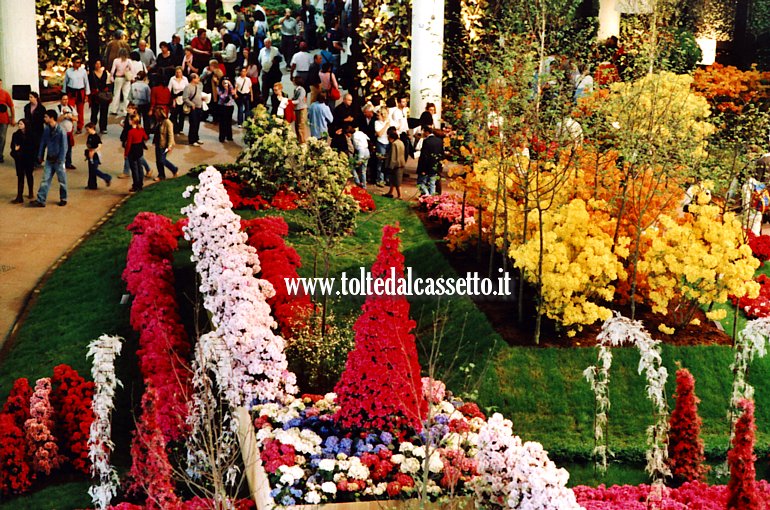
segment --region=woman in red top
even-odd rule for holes
[[[140,161],[143,156],[145,146],[144,142],[148,140],[148,136],[145,131],[141,126],[141,117],[135,113],[130,119],[131,128],[128,132],[125,147],[125,156],[128,160],[131,171],[133,184],[129,192],[136,192],[142,190],[144,174]]]
[[[152,78],[151,101],[150,111],[155,112],[157,107],[161,107],[166,113],[168,117],[170,111],[172,100],[172,95],[167,86],[162,83],[162,79],[159,75]]]

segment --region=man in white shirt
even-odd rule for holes
[[[72,66],[66,70],[63,83],[62,92],[67,94],[72,101],[77,111],[77,134],[82,133],[84,122],[84,106],[86,99],[90,94],[90,86],[87,72],[82,66],[82,59],[79,57],[75,57],[72,62]]]
[[[307,42],[301,41],[299,47],[300,51],[293,56],[290,63],[290,76],[292,80],[297,76],[302,78],[305,85],[308,81],[308,76],[310,67],[313,63],[313,57],[308,50]]]
[[[270,90],[265,90],[266,79],[266,75],[272,68],[275,57],[279,56],[280,54],[277,48],[273,47],[271,39],[267,37],[264,42],[265,46],[259,51],[258,58],[258,62],[260,69],[260,74],[262,86],[263,98],[267,98]]]
[[[391,126],[395,127],[399,135],[404,133],[408,133],[409,129],[408,122],[409,115],[408,98],[405,96],[401,96],[397,98],[397,103],[395,107],[390,109],[389,113],[390,115]]]

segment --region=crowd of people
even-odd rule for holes
[[[200,124],[207,121],[217,124],[220,143],[233,141],[233,126],[242,127],[257,103],[293,124],[299,143],[305,143],[310,136],[328,140],[332,147],[349,155],[352,179],[364,188],[368,182],[391,187],[386,196],[401,197],[400,185],[406,160],[420,152],[419,183],[423,193],[433,193],[440,170],[442,143],[430,139],[442,134],[430,105],[420,121],[410,118],[405,96],[388,106],[379,96],[354,107],[352,95],[343,93],[346,82],[342,55],[346,47],[353,1],[332,0],[312,2],[303,0],[297,12],[287,9],[272,27],[268,25],[266,11],[254,1],[244,0],[214,26],[221,36],[221,44],[216,48],[203,27],[186,46],[177,34],[160,43],[157,56],[143,39],[132,46],[121,29],[114,32],[103,53],[86,62],[75,53],[64,75],[58,104],[44,107],[38,94],[32,91],[22,116],[16,114],[10,95],[0,86],[0,163],[4,152],[7,127],[16,124],[9,150],[17,165],[18,191],[13,203],[24,203],[24,185],[33,199],[33,170],[42,164],[43,177],[31,207],[45,207],[54,175],[60,184],[59,205],[67,205],[67,170],[74,170],[73,153],[77,136],[86,131],[84,156],[88,167],[88,189],[96,189],[100,179],[109,187],[113,178],[100,169],[103,137],[109,135],[110,116],[118,116],[124,153],[124,169],[116,178],[132,178],[131,192],[142,190],[144,180],[154,174],[144,155],[152,134],[158,180],[166,179],[168,169],[174,177],[179,169],[167,158],[182,135],[190,146],[201,147]],[[283,75],[287,74],[292,86],[284,93]],[[324,35],[317,32],[320,22],[329,28]],[[202,3],[194,1],[190,10],[200,9]]]

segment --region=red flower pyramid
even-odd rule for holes
[[[427,414],[427,404],[422,393],[420,370],[414,336],[411,332],[417,323],[409,319],[410,304],[403,295],[368,295],[362,309],[362,313],[354,325],[356,344],[354,349],[349,353],[345,369],[335,389],[340,407],[335,419],[344,427],[371,430],[386,430],[398,433],[410,428],[418,431],[422,430],[422,420]],[[390,277],[392,267],[398,279],[404,276],[404,257],[400,251],[400,239],[396,236],[400,230],[398,226],[384,226],[380,252],[371,270],[373,279]]]

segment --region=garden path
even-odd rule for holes
[[[10,204],[16,193],[16,180],[14,163],[6,151],[5,163],[0,163],[0,262],[0,348],[12,332],[29,299],[34,295],[37,285],[50,269],[65,259],[67,255],[108,212],[127,197],[132,179],[113,179],[111,187],[105,187],[103,181],[99,182],[99,190],[86,190],[87,164],[83,158],[86,133],[76,136],[76,145],[73,149],[73,163],[78,169],[68,171],[68,203],[66,207],[58,207],[58,181],[53,180],[46,208],[42,209],[28,207],[29,200],[25,197],[25,205]],[[197,148],[186,145],[186,136],[177,136],[177,146],[168,158],[180,168],[181,175],[201,163],[223,163],[233,161],[240,152],[242,144],[241,130],[234,127],[234,142],[220,143],[215,125],[204,123],[201,127],[201,139],[205,145]],[[114,176],[121,174],[123,165],[122,148],[118,137],[121,130],[117,116],[111,116],[107,135],[103,135],[102,160],[101,169]],[[154,152],[151,146],[145,156],[156,175]],[[42,168],[34,171],[34,190],[36,194],[42,173]],[[152,184],[153,180],[145,180],[145,186]],[[11,132],[9,128],[8,143]]]

